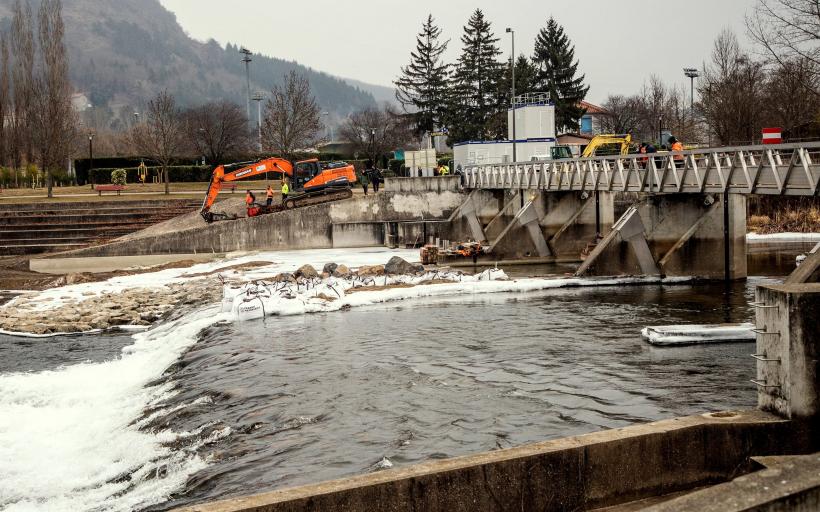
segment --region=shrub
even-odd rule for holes
[[[111,183],[117,185],[126,185],[127,181],[127,172],[123,169],[118,169],[111,172]]]

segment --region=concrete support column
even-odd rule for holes
[[[757,362],[757,375],[754,382],[758,387],[758,404],[761,409],[772,412],[788,419],[820,419],[820,375],[818,361],[820,357],[820,283],[807,284],[792,284],[757,287],[756,298],[757,344],[755,358]]]
[[[746,197],[739,194],[728,194],[728,200],[710,195],[649,195],[629,210],[616,225],[622,232],[625,228],[631,233],[631,226],[639,226],[634,217],[638,216],[645,233],[646,246],[621,232],[619,238],[606,237],[585,262],[586,272],[592,275],[616,275],[644,273],[650,268],[646,252],[648,248],[653,261],[658,263],[662,274],[674,276],[694,276],[709,279],[723,279],[728,274],[729,279],[742,279],[746,277]],[[728,224],[724,224],[725,212],[729,213]],[[729,264],[728,273],[725,268],[726,256]]]
[[[477,214],[477,205],[476,205],[473,197],[472,196],[461,206],[460,213],[463,218],[467,220],[468,225],[472,238],[477,241],[485,241],[486,239],[485,233]]]
[[[534,245],[539,256],[544,257],[552,255],[545,239],[539,222],[540,218],[539,212],[537,207],[533,201],[528,201],[515,217],[518,224],[526,229],[530,238]]]

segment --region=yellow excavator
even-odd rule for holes
[[[628,155],[632,141],[631,134],[601,134],[594,137],[586,147],[581,157],[621,155]]]

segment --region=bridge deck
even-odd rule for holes
[[[671,153],[639,154],[615,156],[468,166],[464,171],[464,186],[469,189],[527,189],[551,192],[576,191],[637,192],[694,194],[715,193],[764,194],[772,195],[817,196],[820,191],[820,142],[700,149]]]

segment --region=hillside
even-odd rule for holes
[[[110,114],[128,123],[133,112],[141,110],[146,100],[164,88],[173,93],[183,105],[195,105],[211,100],[225,98],[245,104],[245,73],[238,46],[233,45],[223,48],[214,41],[203,43],[188,37],[178,23],[175,16],[155,0],[64,0],[64,15],[72,81],[77,89],[85,94],[95,107],[104,107]],[[343,80],[282,59],[255,55],[251,66],[252,90],[270,90],[288,72],[295,69],[307,75],[322,109],[333,112],[336,119],[376,101],[371,93],[365,90],[365,84],[352,85]],[[8,31],[10,25],[11,1],[1,1],[0,6],[0,30]],[[32,6],[35,10],[39,2],[32,0]]]

